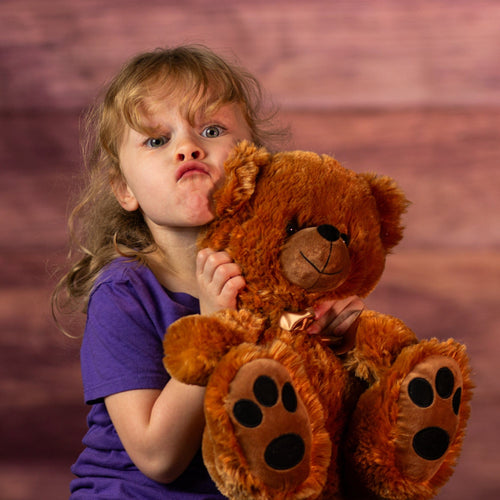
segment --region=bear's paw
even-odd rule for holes
[[[309,418],[306,408],[295,390],[288,371],[280,362],[270,359],[257,359],[241,367],[231,383],[226,405],[239,443],[254,475],[273,488],[292,488],[303,481],[309,475],[310,461],[311,435]]]
[[[396,442],[398,461],[403,473],[415,480],[423,481],[433,476],[443,462],[457,431],[459,424],[459,413],[461,402],[463,383],[460,367],[453,359],[445,356],[434,355],[417,364],[403,381],[400,392],[397,431],[398,438]]]

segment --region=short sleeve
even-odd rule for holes
[[[124,266],[125,271],[118,274],[119,278],[105,279],[96,286],[91,295],[88,307],[86,325],[81,350],[81,364],[85,401],[90,404],[100,401],[107,396],[120,392],[138,389],[162,389],[168,381],[169,376],[163,366],[163,338],[166,330],[170,323],[181,317],[198,311],[198,301],[187,294],[170,294],[160,286],[149,269]]]

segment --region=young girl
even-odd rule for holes
[[[80,301],[87,316],[81,351],[81,361],[85,400],[91,407],[88,419],[89,430],[83,441],[86,447],[71,470],[78,477],[71,482],[71,499],[217,499],[222,497],[209,477],[201,459],[200,446],[204,422],[203,411],[204,387],[185,385],[169,377],[162,365],[162,340],[168,325],[183,315],[200,313],[207,314],[222,308],[235,308],[238,291],[246,284],[239,269],[226,253],[207,250],[196,253],[196,240],[201,229],[212,220],[211,194],[223,180],[225,159],[237,142],[246,139],[263,145],[271,134],[260,114],[260,86],[252,76],[203,47],[187,46],[141,54],[130,61],[109,85],[102,103],[95,108],[88,130],[95,135],[88,158],[89,178],[87,187],[69,222],[77,235],[81,256],[55,290],[55,301],[66,290],[70,299]],[[350,307],[348,302],[323,306],[311,333],[324,332],[342,309]]]

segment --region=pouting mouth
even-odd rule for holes
[[[196,172],[200,173],[209,174],[209,170],[205,164],[201,162],[194,161],[190,161],[181,165],[176,172],[176,181],[178,181],[187,173],[192,172]]]

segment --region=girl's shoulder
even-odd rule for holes
[[[106,294],[112,293],[122,296],[126,295],[133,296],[135,300],[145,301],[146,297],[149,301],[174,304],[187,308],[196,312],[199,308],[198,300],[188,294],[172,292],[165,288],[158,280],[151,269],[146,265],[136,260],[125,257],[118,257],[105,266],[102,270],[94,285],[91,294],[91,298],[99,291],[106,289]]]
[[[145,265],[136,260],[124,257],[118,257],[103,267],[103,268],[95,283],[94,289],[103,284],[122,283],[140,281],[148,281],[152,283],[159,284],[151,270]]]
[[[125,304],[131,301],[141,303],[145,301],[151,302],[152,297],[156,299],[155,301],[163,301],[169,293],[161,285],[148,267],[138,261],[123,257],[118,257],[103,267],[92,288],[89,299],[89,306],[96,301],[102,302],[102,300]]]

